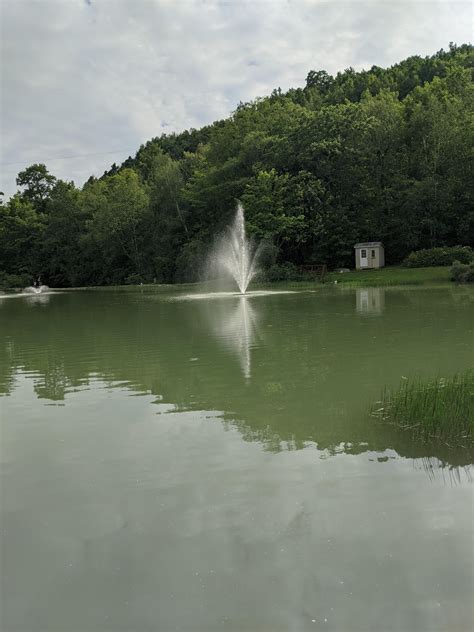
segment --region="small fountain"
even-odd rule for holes
[[[219,241],[218,245],[211,258],[211,265],[218,272],[225,272],[233,278],[237,285],[241,295],[245,294],[249,284],[258,271],[258,262],[259,248],[255,248],[246,236],[244,212],[243,206],[239,203],[234,221],[229,229],[227,234]]]
[[[241,296],[251,297],[266,296],[273,294],[292,294],[293,290],[258,290],[248,291],[248,286],[260,270],[258,266],[263,243],[256,245],[246,237],[244,210],[242,205],[238,203],[236,214],[233,222],[225,234],[218,239],[209,257],[205,278],[209,280],[221,280],[225,277],[230,277],[238,287],[239,292],[215,290],[204,293],[193,293],[174,297],[170,300],[187,300],[233,298]]]
[[[45,285],[33,285],[35,286],[30,286],[26,288],[24,288],[22,292],[26,294],[40,294],[49,291],[49,287]]]

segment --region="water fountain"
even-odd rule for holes
[[[244,212],[243,207],[239,202],[235,218],[226,235],[220,239],[215,250],[211,256],[211,267],[219,274],[226,273],[234,280],[238,287],[240,294],[246,294],[248,286],[258,271],[258,259],[260,248],[256,248],[249,240],[246,234]]]
[[[262,244],[257,245],[247,238],[245,227],[244,207],[239,203],[237,207],[235,218],[225,234],[218,239],[209,256],[205,279],[221,281],[226,277],[231,279],[237,286],[239,292],[216,290],[200,293],[195,292],[191,294],[179,295],[170,300],[202,300],[229,298],[243,296],[249,297],[266,296],[273,294],[292,294],[293,290],[248,290],[249,285],[260,271],[259,266],[260,255],[262,251]]]
[[[49,287],[45,285],[40,285],[36,286],[30,286],[26,288],[23,289],[22,293],[29,294],[40,294],[49,291]]]

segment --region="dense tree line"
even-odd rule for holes
[[[200,129],[153,138],[120,166],[114,165],[99,179],[91,177],[80,190],[71,182],[58,181],[42,164],[33,165],[18,173],[19,192],[0,206],[0,279],[40,279],[53,286],[147,282],[191,281],[197,277],[215,235],[225,228],[239,198],[245,206],[248,232],[268,242],[267,259],[276,266],[325,263],[329,266],[353,266],[353,244],[365,240],[383,240],[388,263],[398,263],[412,250],[437,246],[474,245],[474,228],[472,148],[474,144],[473,46],[453,46],[428,58],[412,57],[388,69],[376,67],[357,73],[351,68],[332,77],[324,71],[310,71],[304,88],[274,91],[270,96],[239,105],[230,118]]]

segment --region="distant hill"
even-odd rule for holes
[[[474,245],[474,228],[472,148],[474,144],[473,46],[464,44],[425,58],[411,57],[391,67],[357,72],[350,68],[333,77],[323,70],[309,71],[304,89],[274,90],[271,95],[240,104],[230,117],[202,128],[153,138],[121,165],[114,165],[99,179],[91,177],[81,190],[53,178],[42,165],[33,165],[19,174],[22,191],[0,208],[0,267],[5,278],[39,276],[50,285],[106,284],[144,281],[166,282],[196,280],[214,235],[224,228],[239,198],[245,206],[248,232],[267,241],[266,257],[272,278],[289,277],[296,266],[310,263],[349,267],[353,262],[353,244],[363,240],[383,240],[388,263],[400,262],[411,250],[441,245]]]

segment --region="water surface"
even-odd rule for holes
[[[474,455],[467,449],[413,443],[407,435],[377,424],[367,413],[384,385],[395,386],[404,375],[448,375],[472,365],[473,293],[469,288],[325,290],[310,292],[187,300],[183,291],[78,291],[0,300],[0,389],[2,494],[2,631],[191,630],[398,630],[470,630],[473,625],[472,489],[470,467]]]

